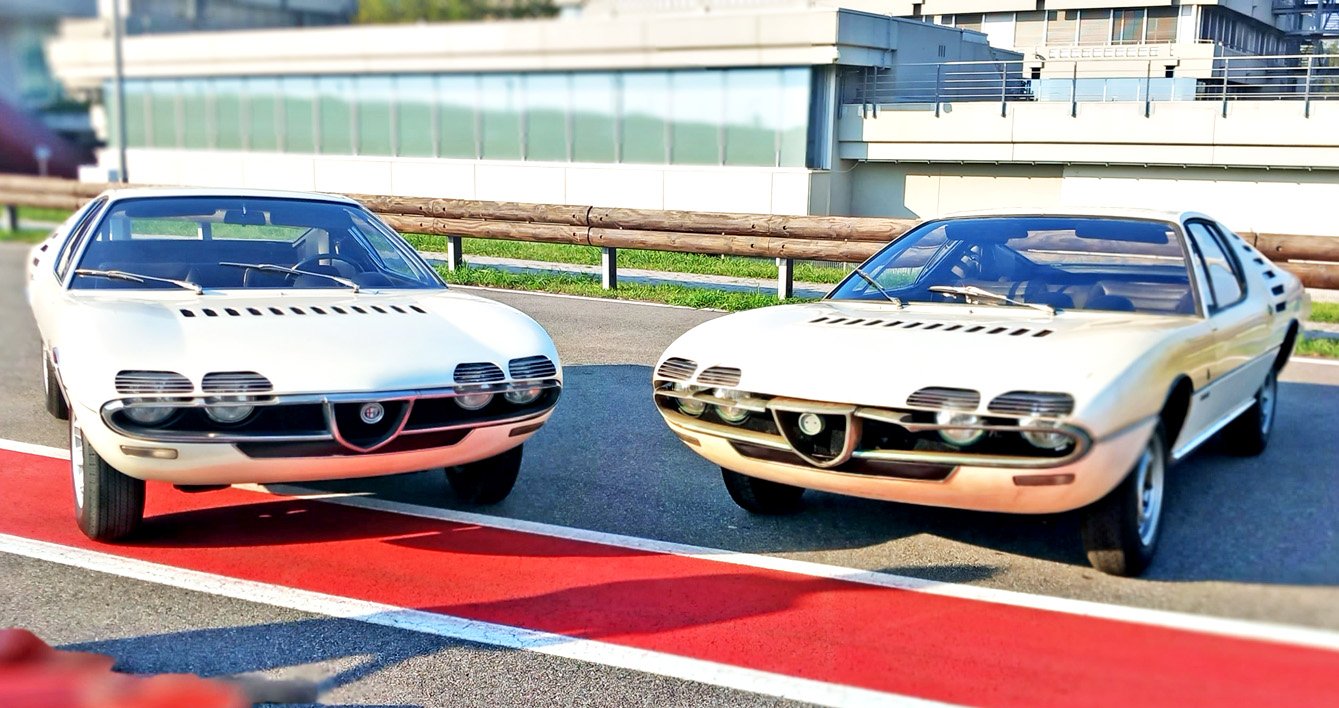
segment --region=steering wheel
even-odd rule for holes
[[[355,274],[363,271],[362,266],[356,261],[348,257],[337,254],[330,253],[328,254],[319,254],[315,256],[307,258],[291,267],[297,270],[304,270],[313,265],[319,265],[319,262],[326,260],[343,262],[353,266]]]

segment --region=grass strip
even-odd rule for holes
[[[1325,302],[1313,302],[1309,320],[1314,322],[1331,323],[1339,323],[1339,303]]]
[[[770,279],[777,278],[777,267],[773,259],[709,255],[633,249],[619,249],[618,264],[624,268],[695,274]],[[588,246],[466,238],[462,242],[463,254],[503,258],[586,265],[599,265],[600,249]],[[807,263],[795,263],[794,279],[799,282],[838,283],[848,272],[840,266],[824,266]],[[422,234],[402,234],[419,251],[447,251],[447,237]]]
[[[1326,338],[1309,338],[1303,337],[1297,344],[1294,354],[1298,356],[1333,358],[1339,358],[1339,340]]]
[[[18,206],[19,218],[23,220],[40,221],[54,223],[64,222],[69,217],[72,212],[66,210],[38,207]]]
[[[39,229],[21,229],[16,231],[6,230],[0,230],[0,242],[9,242],[36,243],[42,241],[49,235],[50,231]]]
[[[812,300],[799,298],[783,301],[768,292],[742,292],[690,287],[676,284],[648,284],[628,282],[621,283],[616,290],[604,290],[599,278],[593,275],[569,273],[514,273],[491,268],[467,265],[453,272],[441,265],[436,269],[448,283],[496,288],[568,294],[610,299],[645,301],[690,307],[738,311],[785,303],[807,302]]]

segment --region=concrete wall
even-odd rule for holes
[[[855,215],[930,218],[957,211],[1002,207],[1126,206],[1200,211],[1218,218],[1237,231],[1339,236],[1339,219],[1334,218],[1332,205],[1339,203],[1339,172],[1329,171],[1113,166],[897,164],[885,163],[862,163],[848,173],[850,179],[830,197],[835,202],[848,199],[845,208],[835,212]]]
[[[613,165],[335,156],[236,152],[133,149],[128,152],[129,176],[138,183],[265,188],[450,198],[644,208],[788,214],[809,214],[810,170],[794,168],[700,167],[648,165]],[[103,154],[101,163],[115,165],[115,155]]]

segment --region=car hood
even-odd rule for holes
[[[209,293],[199,296],[188,293],[126,295],[91,292],[72,294],[62,317],[57,352],[62,379],[73,397],[92,408],[116,396],[113,377],[121,370],[169,371],[183,374],[197,384],[209,372],[255,371],[270,379],[276,393],[316,393],[396,390],[450,386],[457,363],[492,362],[506,372],[511,359],[544,354],[559,365],[558,355],[548,334],[526,314],[500,303],[450,290],[358,293]]]
[[[1054,315],[1021,307],[913,304],[901,309],[889,304],[824,301],[810,304],[767,308],[722,317],[694,328],[672,344],[661,358],[680,357],[695,361],[701,370],[715,365],[741,369],[740,389],[766,394],[876,406],[902,406],[912,392],[924,387],[970,388],[982,393],[982,406],[998,394],[1019,390],[1069,393],[1075,397],[1077,413],[1115,381],[1141,369],[1140,362],[1153,348],[1195,322],[1194,318],[1105,312],[1064,311]]]

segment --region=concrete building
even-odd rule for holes
[[[1238,230],[1339,235],[1330,204],[1339,203],[1339,104],[1339,57],[1312,56],[1282,64],[1274,57],[1174,57],[1146,44],[1144,56],[1053,58],[991,48],[976,30],[830,7],[698,12],[631,12],[537,21],[344,27],[132,37],[126,42],[128,173],[134,181],[272,187],[439,197],[718,211],[931,217],[959,209],[991,206],[1121,204],[1197,209],[1218,215]],[[101,116],[110,74],[107,42],[69,39],[52,43],[48,59],[62,81],[92,97]],[[115,167],[115,151],[100,156],[103,167]]]

